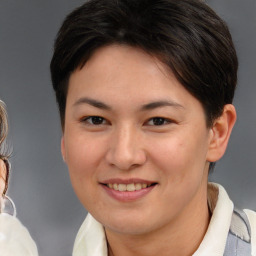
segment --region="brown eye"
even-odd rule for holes
[[[165,118],[159,117],[155,117],[153,118],[148,121],[148,125],[157,126],[166,125],[164,124],[169,124],[170,122],[171,121]]]
[[[163,125],[165,123],[165,119],[163,118],[153,118],[153,120],[152,120],[154,125]]]
[[[86,122],[92,125],[98,125],[105,124],[106,122],[106,121],[103,117],[97,116],[91,116],[86,118],[82,121],[85,122]]]

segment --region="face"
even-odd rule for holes
[[[208,170],[208,150],[211,137],[211,130],[206,127],[206,120],[203,109],[199,101],[188,92],[184,88],[158,59],[151,56],[138,49],[125,46],[112,45],[98,50],[90,59],[83,68],[75,71],[70,78],[66,109],[64,132],[62,142],[62,155],[68,166],[73,187],[78,197],[86,209],[109,230],[130,234],[142,234],[156,230],[190,214],[196,209],[200,209],[202,203],[206,205],[206,189]]]

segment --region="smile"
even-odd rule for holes
[[[111,179],[100,184],[106,193],[112,198],[119,201],[124,202],[128,202],[135,201],[145,196],[151,192],[158,184],[159,183],[136,179],[125,180],[119,179]]]
[[[118,183],[111,184],[113,183],[109,183],[107,184],[106,184],[108,188],[118,191],[123,191],[121,192],[130,191],[128,192],[137,191],[143,189],[144,189],[153,185],[154,184],[138,183],[122,184],[116,184]]]

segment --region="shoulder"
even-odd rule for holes
[[[252,253],[251,255],[254,256],[256,256],[256,212],[251,210],[245,209],[244,211],[248,219],[250,226],[251,237]]]
[[[250,210],[245,210],[243,211],[238,209],[234,209],[231,222],[230,228],[227,239],[225,251],[224,256],[229,256],[233,255],[240,256],[256,256],[256,219],[256,213]]]

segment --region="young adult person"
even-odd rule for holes
[[[238,61],[230,33],[225,23],[204,2],[197,0],[91,0],[69,14],[60,29],[55,44],[51,65],[51,76],[59,108],[63,133],[61,144],[63,158],[68,165],[71,181],[77,196],[89,213],[76,238],[73,256],[151,255],[200,256],[240,255],[244,256],[255,255],[255,213],[249,210],[241,211],[235,209],[225,190],[221,185],[208,183],[208,172],[225,152],[231,132],[236,120],[236,112],[232,102],[237,81],[237,71]]]
[[[16,217],[16,211],[15,206],[11,199],[6,196],[8,185],[9,172],[10,166],[8,160],[9,156],[8,151],[6,147],[5,141],[8,133],[8,128],[7,115],[4,103],[0,99],[0,256],[38,256],[37,248],[35,243],[31,237],[28,230],[22,224]]]

